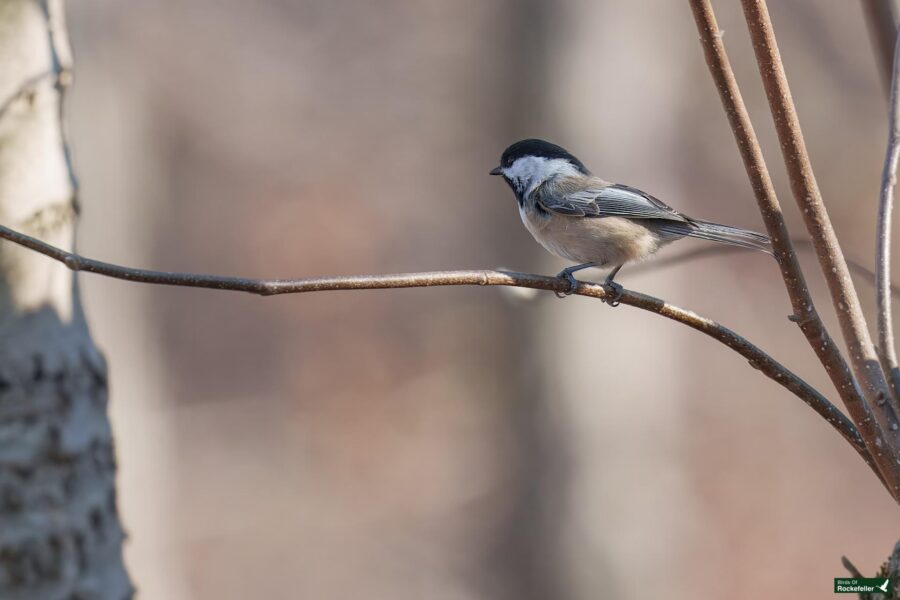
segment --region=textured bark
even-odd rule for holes
[[[66,268],[9,245],[0,248],[0,597],[7,599],[123,599],[133,595],[120,553],[124,536],[116,510],[114,449],[107,413],[107,381],[105,361],[90,338],[78,297],[77,282]],[[61,1],[0,0],[0,221],[25,228],[37,236],[71,248],[74,244],[77,184],[71,166],[61,118],[65,90],[71,79],[71,57],[65,32]]]

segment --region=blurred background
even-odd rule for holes
[[[580,298],[520,298],[498,289],[462,288],[327,293],[273,298],[135,285],[84,275],[85,303],[95,336],[111,365],[113,424],[117,435],[121,510],[130,535],[125,556],[141,597],[171,600],[268,598],[517,599],[830,597],[842,553],[873,574],[899,537],[897,509],[855,452],[812,411],[722,345],[652,314]],[[637,186],[698,217],[762,230],[747,179],[703,58],[690,10],[683,1],[389,0],[382,1],[82,0],[68,5],[77,76],[70,118],[84,207],[78,247],[89,256],[139,267],[269,277],[503,267],[552,275],[565,265],[536,245],[521,225],[510,190],[488,174],[505,146],[522,137],[542,137],[564,145],[605,178]],[[876,199],[886,133],[884,96],[859,2],[807,0],[769,5],[822,190],[849,257],[871,265]],[[716,319],[750,337],[830,396],[836,396],[798,329],[786,320],[790,307],[774,263],[758,253],[729,253],[662,269],[621,273],[620,282]],[[797,238],[805,238],[788,186],[738,3],[715,2],[729,52]],[[801,257],[834,335],[839,334],[809,251]],[[874,307],[873,286],[859,279],[863,302]],[[673,255],[697,247],[684,241],[665,253]]]

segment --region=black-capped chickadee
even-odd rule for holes
[[[772,254],[770,241],[767,236],[751,231],[690,218],[676,211],[655,197],[627,185],[613,184],[591,174],[583,163],[560,146],[538,139],[526,139],[511,145],[502,153],[501,164],[489,173],[502,176],[515,193],[523,223],[536,240],[551,253],[580,264],[563,269],[557,276],[568,280],[570,287],[566,295],[571,294],[579,284],[572,273],[590,267],[613,267],[603,285],[613,292],[610,304],[616,304],[623,288],[612,280],[624,264],[645,259],[670,242],[686,237],[690,237],[730,244]]]

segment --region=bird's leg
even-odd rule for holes
[[[565,279],[569,284],[569,289],[565,292],[554,291],[558,298],[564,298],[567,296],[572,294],[577,289],[578,283],[573,274],[574,272],[588,268],[593,267],[595,263],[589,262],[569,267],[568,267],[557,274],[557,278]]]
[[[613,307],[617,306],[621,303],[619,301],[622,295],[624,288],[618,283],[614,282],[614,278],[622,267],[624,265],[619,265],[610,272],[604,281],[603,286],[607,294],[611,295],[607,298],[604,298],[603,301]]]

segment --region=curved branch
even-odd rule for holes
[[[890,379],[895,398],[900,398],[900,373],[893,334],[890,260],[892,215],[898,163],[900,159],[900,89],[900,37],[897,37],[894,53],[890,96],[889,135],[882,177],[876,237],[876,280],[878,331],[878,351],[883,369]]]
[[[335,290],[352,290],[471,285],[492,286],[509,286],[561,292],[568,291],[568,283],[561,278],[497,270],[469,270],[383,275],[373,275],[292,279],[259,279],[157,271],[132,268],[94,260],[66,251],[1,225],[0,237],[61,262],[74,271],[83,271],[132,282],[246,292],[265,296]],[[878,476],[882,477],[855,425],[838,409],[815,389],[747,339],[719,323],[646,294],[625,290],[619,299],[621,303],[652,312],[690,327],[724,344],[748,360],[752,366],[800,398],[838,431],[854,448]],[[574,294],[601,299],[610,297],[602,285],[580,282]]]
[[[743,9],[778,137],[793,193],[814,246],[848,350],[853,371],[866,402],[878,420],[888,452],[874,448],[867,438],[867,444],[880,466],[891,470],[891,474],[884,473],[890,483],[894,497],[900,501],[900,467],[893,455],[900,455],[900,432],[891,389],[882,370],[849,270],[820,192],[806,147],[765,0],[742,0]]]
[[[879,446],[882,434],[862,396],[846,361],[828,332],[817,311],[794,249],[781,208],[756,135],[725,49],[710,0],[689,0],[700,36],[707,64],[718,91],[735,138],[761,214],[772,244],[794,313],[791,318],[798,325],[830,377],[852,418],[859,428],[871,453],[883,453]],[[878,460],[881,471],[892,471],[891,480],[900,486],[900,471],[889,456]]]

